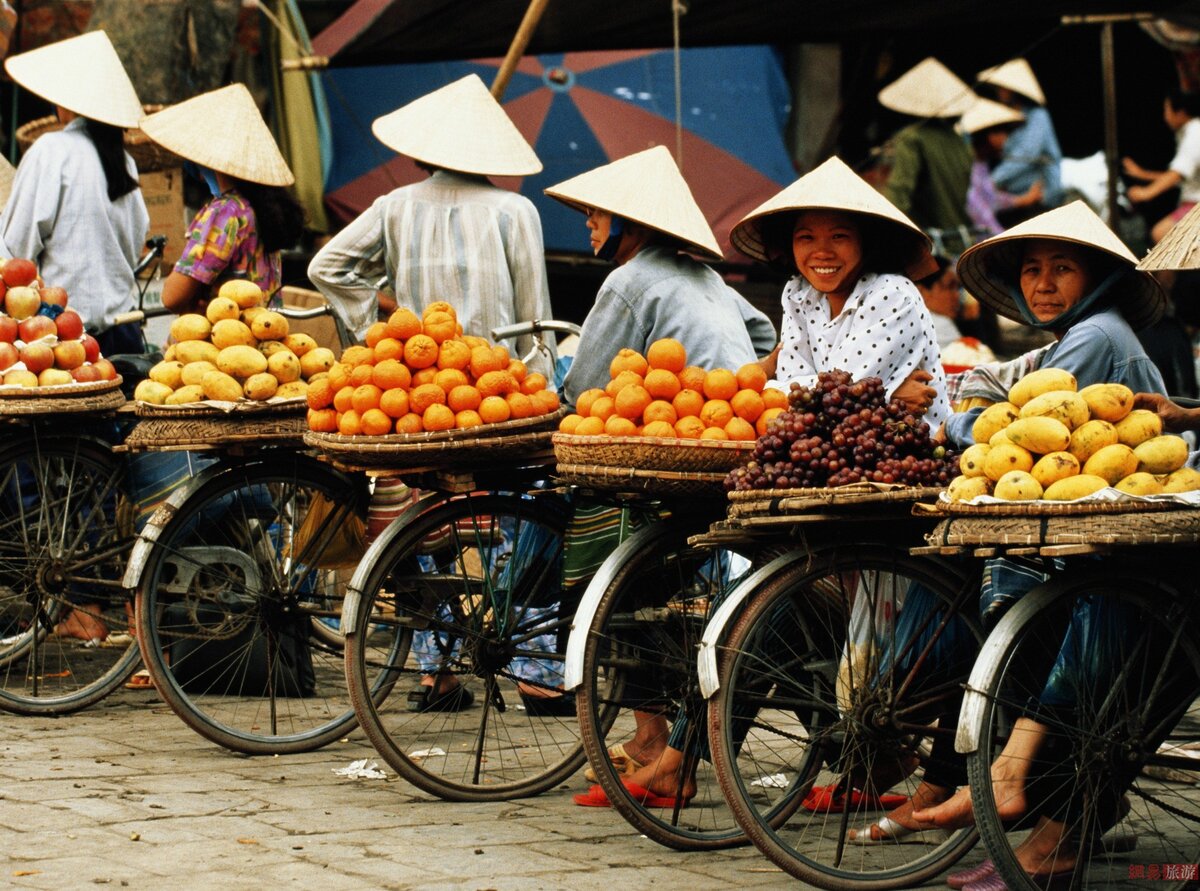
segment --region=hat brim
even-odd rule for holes
[[[682,248],[707,260],[724,261],[723,255],[697,242],[686,238],[674,232],[663,229],[627,211],[618,211],[599,202],[592,205],[585,205],[577,201],[555,193],[552,189],[545,189],[544,193],[574,210],[586,214],[593,210],[600,210],[628,220],[669,238],[675,242]]]

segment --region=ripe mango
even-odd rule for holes
[[[210,342],[205,340],[203,341],[188,341],[179,343],[174,346],[173,358],[187,365],[193,362],[204,361],[215,364],[219,349]]]
[[[163,384],[174,390],[182,386],[182,370],[185,366],[181,362],[164,360],[151,367],[148,374],[150,379]]]
[[[1038,454],[1067,450],[1071,437],[1071,432],[1063,422],[1052,417],[1036,416],[1021,418],[1009,425],[1005,431],[1009,439],[1014,443],[1031,452]]]
[[[222,319],[212,326],[211,341],[219,350],[232,346],[239,345],[254,346],[257,342],[250,329],[246,324],[236,319]]]
[[[1109,485],[1114,485],[1120,480],[1138,470],[1138,459],[1131,448],[1126,445],[1119,443],[1102,448],[1092,455],[1083,465],[1083,474],[1098,476],[1106,480]]]
[[[1191,491],[1200,489],[1200,472],[1190,467],[1183,467],[1168,475],[1162,484],[1162,494],[1173,494]]]
[[[984,476],[984,462],[991,447],[985,443],[978,443],[966,449],[960,457],[960,471],[963,476],[970,477]]]
[[[183,365],[181,373],[181,381],[184,386],[200,386],[203,375],[209,371],[213,371],[217,370],[214,363],[207,361],[196,361]]]
[[[994,447],[1001,444],[1010,443],[1011,441],[1007,435],[1007,427],[997,430],[987,442],[989,446]]]
[[[1107,480],[1098,476],[1087,474],[1080,474],[1059,481],[1046,488],[1042,496],[1045,501],[1073,501],[1087,496],[1108,486]]]
[[[1019,408],[1038,396],[1051,391],[1064,390],[1077,391],[1077,381],[1069,372],[1054,368],[1044,368],[1030,373],[1017,382],[1009,391],[1009,401]]]
[[[237,319],[240,313],[240,309],[236,302],[227,297],[217,296],[211,300],[205,310],[205,317],[213,324],[224,319]]]
[[[286,351],[290,352],[284,343],[278,340],[267,340],[259,343],[258,348],[263,354],[269,358],[273,355],[279,352]]]
[[[135,388],[134,395],[134,400],[154,404],[165,404],[166,399],[173,393],[172,388],[159,382],[150,379],[146,379],[139,382]]]
[[[255,401],[265,401],[274,396],[278,388],[278,381],[269,373],[263,372],[251,375],[246,380],[243,386],[243,394],[248,398]]]
[[[1133,448],[1162,434],[1162,426],[1161,419],[1153,412],[1145,410],[1133,410],[1124,418],[1115,424],[1119,442]]]
[[[223,348],[218,355],[216,365],[219,370],[241,380],[245,380],[252,376],[266,371],[268,366],[268,359],[252,346],[236,345]]]
[[[203,376],[201,386],[206,399],[221,401],[237,401],[243,397],[243,391],[242,384],[234,378],[221,371],[210,371]]]
[[[1177,435],[1162,435],[1146,441],[1135,447],[1134,452],[1140,462],[1137,470],[1152,474],[1166,474],[1176,471],[1186,463],[1188,455],[1187,442]]]
[[[1098,449],[1118,443],[1118,435],[1115,427],[1112,423],[1102,420],[1092,420],[1077,428],[1071,435],[1070,443],[1067,449],[1081,464],[1086,462]]]
[[[985,459],[984,468],[986,477],[993,481],[997,481],[1006,473],[1013,470],[1031,471],[1034,463],[1032,454],[1022,447],[1010,442],[997,445],[991,448]]]
[[[270,355],[267,362],[267,370],[282,384],[299,380],[301,373],[300,360],[289,350],[285,348]]]
[[[337,359],[332,351],[323,347],[319,347],[308,352],[300,358],[301,371],[303,376],[307,379],[322,371],[328,371]]]
[[[1062,422],[1069,430],[1073,430],[1090,420],[1088,405],[1077,392],[1066,390],[1057,390],[1045,393],[1030,400],[1020,410],[1020,418],[1041,417],[1050,417]]]
[[[1024,471],[1014,470],[1003,475],[996,483],[993,494],[998,498],[1010,501],[1030,501],[1040,499],[1044,490],[1041,484],[1030,474]]]
[[[1018,418],[1018,407],[1008,402],[1001,402],[988,407],[976,418],[972,428],[972,435],[975,442],[980,443],[989,442],[996,433],[1005,428]]]
[[[205,399],[203,388],[198,385],[185,385],[174,391],[166,400],[165,404],[172,405],[179,405],[202,401]]]
[[[1120,491],[1139,496],[1146,496],[1162,493],[1162,484],[1153,474],[1145,472],[1136,472],[1119,481],[1114,487]]]
[[[1044,489],[1062,479],[1076,475],[1080,472],[1080,465],[1077,459],[1067,451],[1056,451],[1047,454],[1037,461],[1030,473]]]
[[[305,354],[318,346],[315,340],[310,335],[300,332],[290,333],[284,338],[284,343],[297,357],[301,357]]]
[[[240,317],[241,321],[248,326],[252,325],[254,319],[259,315],[268,311],[266,307],[262,306],[253,306],[242,311]]]
[[[267,311],[256,315],[250,324],[253,335],[261,341],[281,341],[287,336],[289,327],[287,318],[277,312]]]
[[[289,382],[283,383],[279,386],[275,394],[278,398],[302,398],[307,396],[307,383],[301,380],[295,380]]]
[[[188,313],[180,316],[171,323],[170,330],[170,337],[177,342],[208,340],[212,330],[212,325],[205,316],[194,313]]]
[[[970,501],[979,496],[991,494],[992,486],[992,481],[983,476],[972,477],[960,476],[952,480],[947,489],[947,496],[951,502],[959,502]]]
[[[175,359],[176,344],[169,344],[166,349],[163,357],[165,361],[171,361]]]
[[[233,279],[223,283],[218,292],[218,297],[225,297],[230,299],[243,309],[255,306],[264,302],[264,295],[261,289],[252,282],[242,279]]]
[[[1092,384],[1079,392],[1079,396],[1086,402],[1091,418],[1115,423],[1123,419],[1133,409],[1134,395],[1131,389],[1119,383]]]

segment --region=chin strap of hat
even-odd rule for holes
[[[1097,304],[1114,284],[1133,271],[1131,267],[1122,265],[1115,269],[1095,288],[1088,294],[1084,295],[1076,304],[1052,319],[1044,322],[1037,319],[1030,308],[1023,294],[1018,286],[1009,285],[1009,291],[1023,317],[1030,326],[1043,330],[1064,331],[1097,309]]]
[[[620,216],[613,213],[609,230],[609,236],[597,252],[596,257],[605,260],[612,260],[616,255],[624,230],[624,222]]]

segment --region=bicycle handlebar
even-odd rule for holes
[[[539,320],[535,320],[498,327],[491,330],[491,337],[496,341],[545,332],[549,332],[578,335],[581,330],[580,326],[573,323],[553,320]]]

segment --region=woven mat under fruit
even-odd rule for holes
[[[941,489],[936,487],[917,487],[880,483],[858,483],[849,485],[829,488],[807,488],[780,490],[757,490],[730,492],[728,496],[730,502],[729,519],[734,522],[751,517],[782,516],[832,508],[854,508],[891,503],[909,503],[937,496]]]
[[[723,498],[725,473],[719,472],[645,470],[627,467],[611,467],[600,465],[576,465],[558,463],[555,478],[565,484],[606,491],[647,494],[658,496],[693,497],[718,500]]]
[[[994,514],[969,516],[961,514],[943,520],[925,537],[930,546],[994,546],[1191,544],[1200,542],[1200,510],[1177,507],[1173,510],[1075,513],[1010,515]]]
[[[560,465],[595,466],[652,471],[725,473],[746,461],[753,451],[755,443],[751,441],[734,441],[683,439],[631,436],[583,436],[555,432],[553,441],[556,458]]]
[[[185,417],[143,418],[135,425],[124,441],[124,450],[136,452],[192,450],[198,451],[237,446],[251,447],[267,445],[274,446],[292,445],[298,447],[303,446],[307,425],[305,414],[293,413],[283,414],[220,414]]]
[[[915,505],[914,512],[956,515],[965,517],[1002,516],[1031,517],[1054,516],[1076,516],[1157,512],[1180,510],[1197,510],[1194,506],[1179,501],[1131,499],[1118,501],[1098,500],[1083,500],[1071,502],[1039,501],[972,504],[962,502],[950,502],[939,499],[936,503]]]
[[[0,416],[104,412],[113,411],[121,407],[126,401],[120,389],[121,379],[118,375],[117,379],[46,387],[0,387]]]
[[[161,405],[139,401],[135,403],[135,410],[138,416],[157,419],[170,418],[185,418],[218,417],[234,415],[305,415],[307,410],[307,402],[302,396],[297,398],[281,399],[274,398],[266,401],[206,401],[176,405]]]

